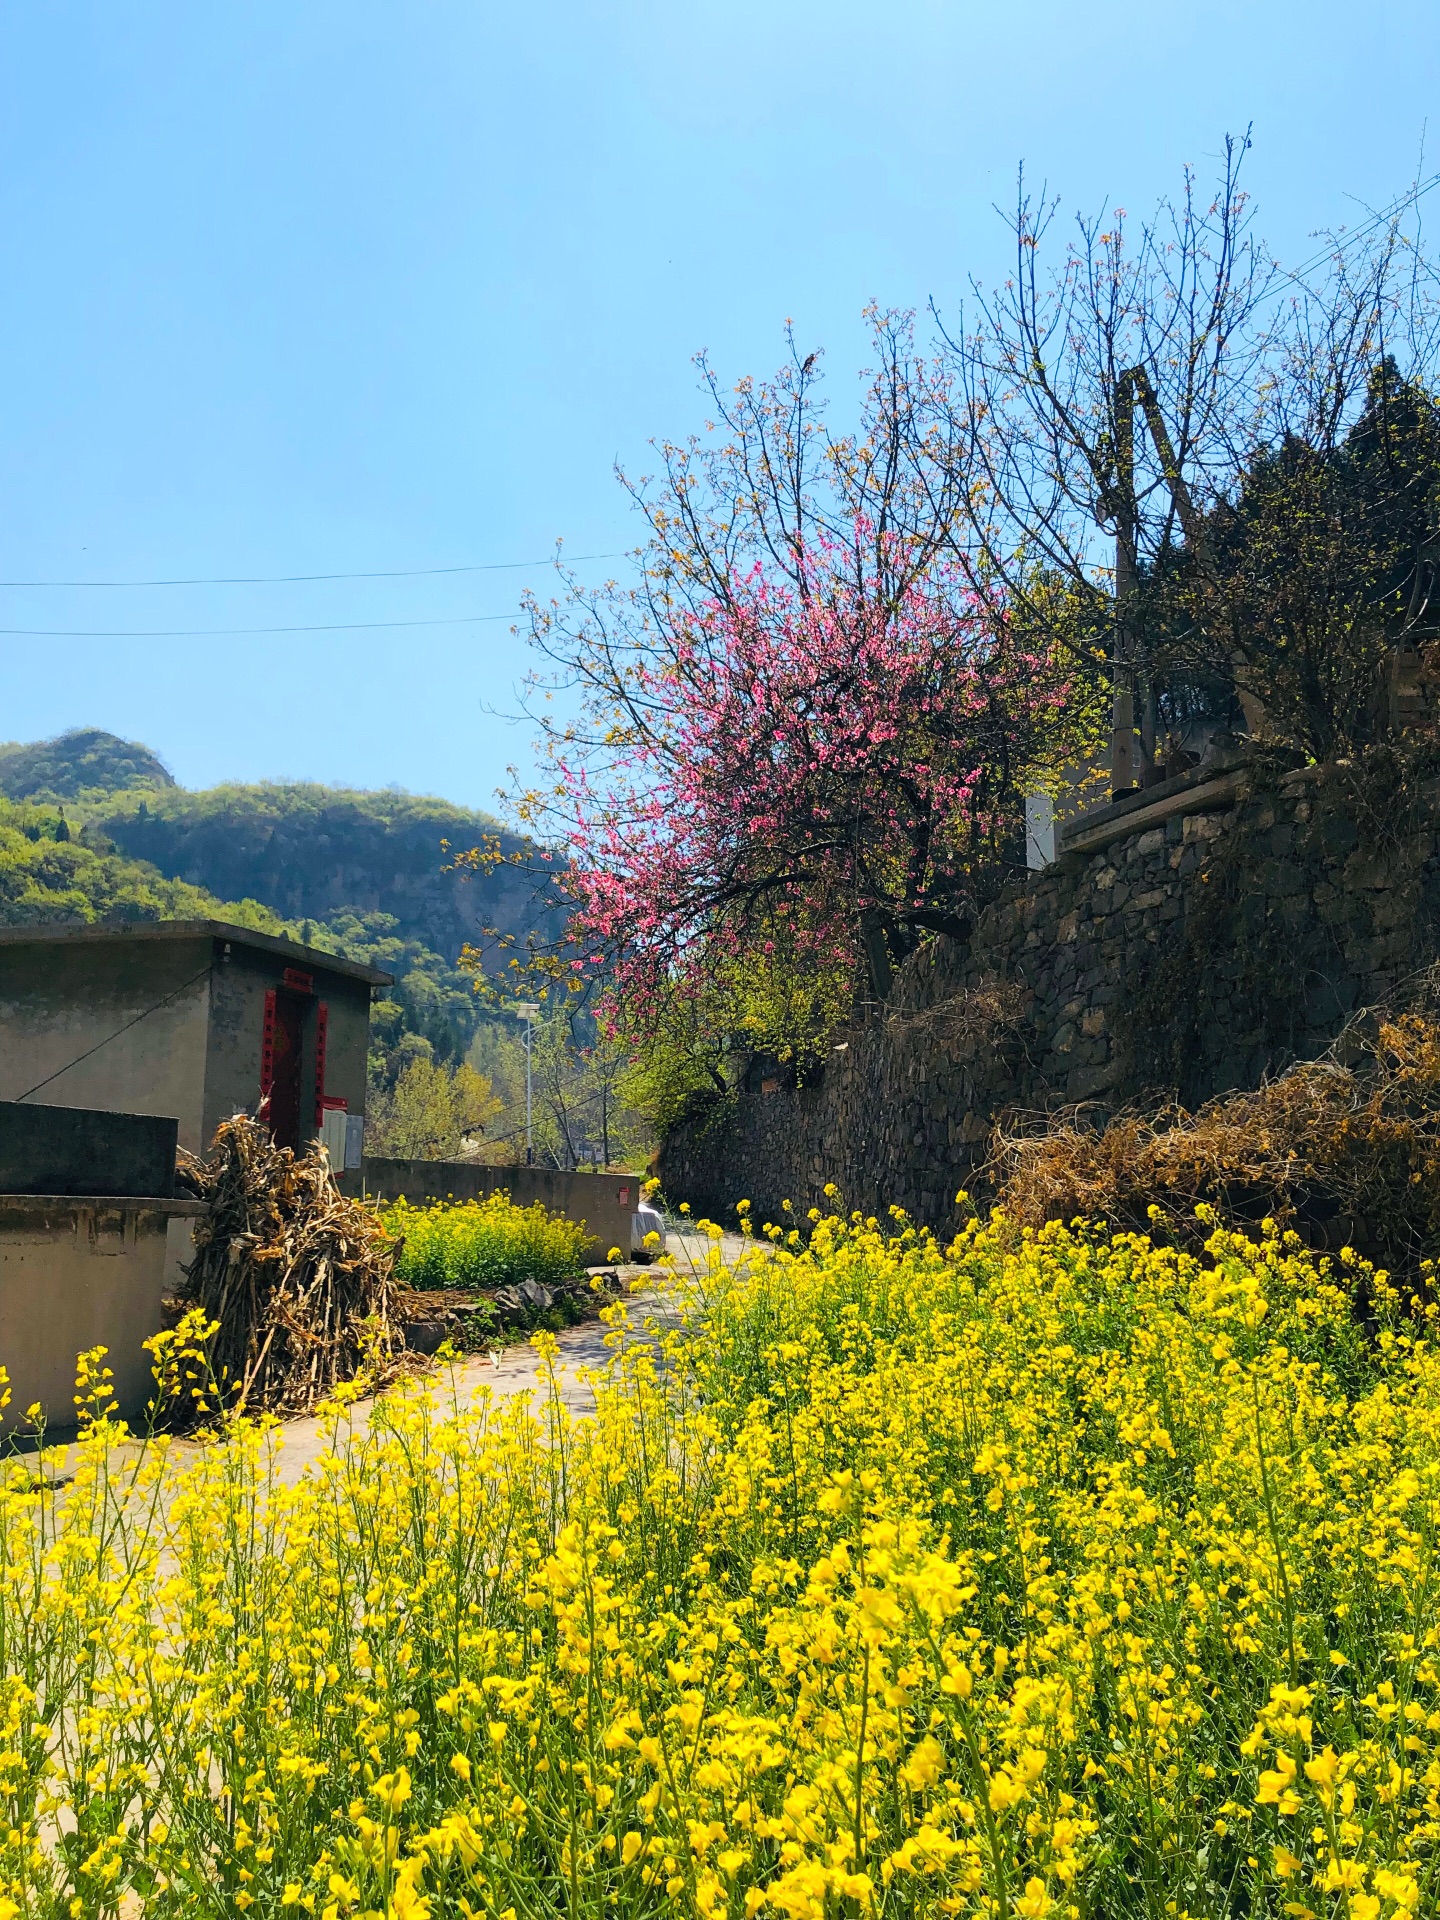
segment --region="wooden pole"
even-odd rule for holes
[[[1136,560],[1138,516],[1134,491],[1134,442],[1135,376],[1132,370],[1121,375],[1116,392],[1115,415],[1116,463],[1116,535],[1114,585],[1114,633],[1112,675],[1113,697],[1111,757],[1111,785],[1113,797],[1131,791],[1135,784],[1134,637],[1130,627],[1138,578]]]

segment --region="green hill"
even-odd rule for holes
[[[452,855],[502,832],[494,818],[443,801],[396,791],[354,791],[303,782],[218,786],[204,791],[121,791],[90,813],[87,835],[98,831],[121,852],[148,862],[169,877],[206,888],[225,899],[256,898],[289,920],[328,922],[338,915],[389,915],[400,937],[419,939],[453,962],[466,942],[478,941],[490,925],[519,933],[535,916],[534,885],[510,868],[477,877],[447,871]]]
[[[66,801],[87,800],[133,789],[164,791],[177,785],[166,767],[149,748],[98,729],[78,729],[48,741],[33,743],[0,743],[0,795],[13,800]]]

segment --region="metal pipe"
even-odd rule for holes
[[[533,1113],[533,1020],[540,1010],[538,1003],[519,1003],[515,1012],[525,1019],[526,1085],[526,1165],[533,1165],[532,1123]]]

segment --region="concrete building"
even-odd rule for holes
[[[175,921],[100,928],[42,925],[0,928],[0,1099],[176,1118],[180,1146],[203,1154],[220,1121],[241,1110],[266,1117],[279,1144],[302,1148],[326,1128],[325,1112],[363,1117],[371,993],[390,984],[389,974],[294,943],[214,921]],[[359,1126],[351,1128],[349,1157],[359,1157]]]

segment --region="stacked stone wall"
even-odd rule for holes
[[[969,942],[930,942],[904,965],[883,1015],[842,1037],[820,1076],[797,1088],[774,1063],[755,1061],[735,1094],[672,1131],[660,1154],[666,1197],[732,1222],[736,1199],[749,1198],[758,1218],[780,1218],[783,1200],[807,1209],[834,1184],[848,1205],[876,1212],[893,1203],[943,1232],[957,1220],[956,1191],[981,1192],[996,1121],[1084,1106],[1098,1119],[1122,1106],[1177,1098],[1191,1106],[1322,1052],[1358,1008],[1383,1002],[1440,952],[1440,780],[1394,761],[1270,774],[1260,762],[1240,772],[1234,793],[1083,854],[1072,853],[1012,888],[983,914]]]

